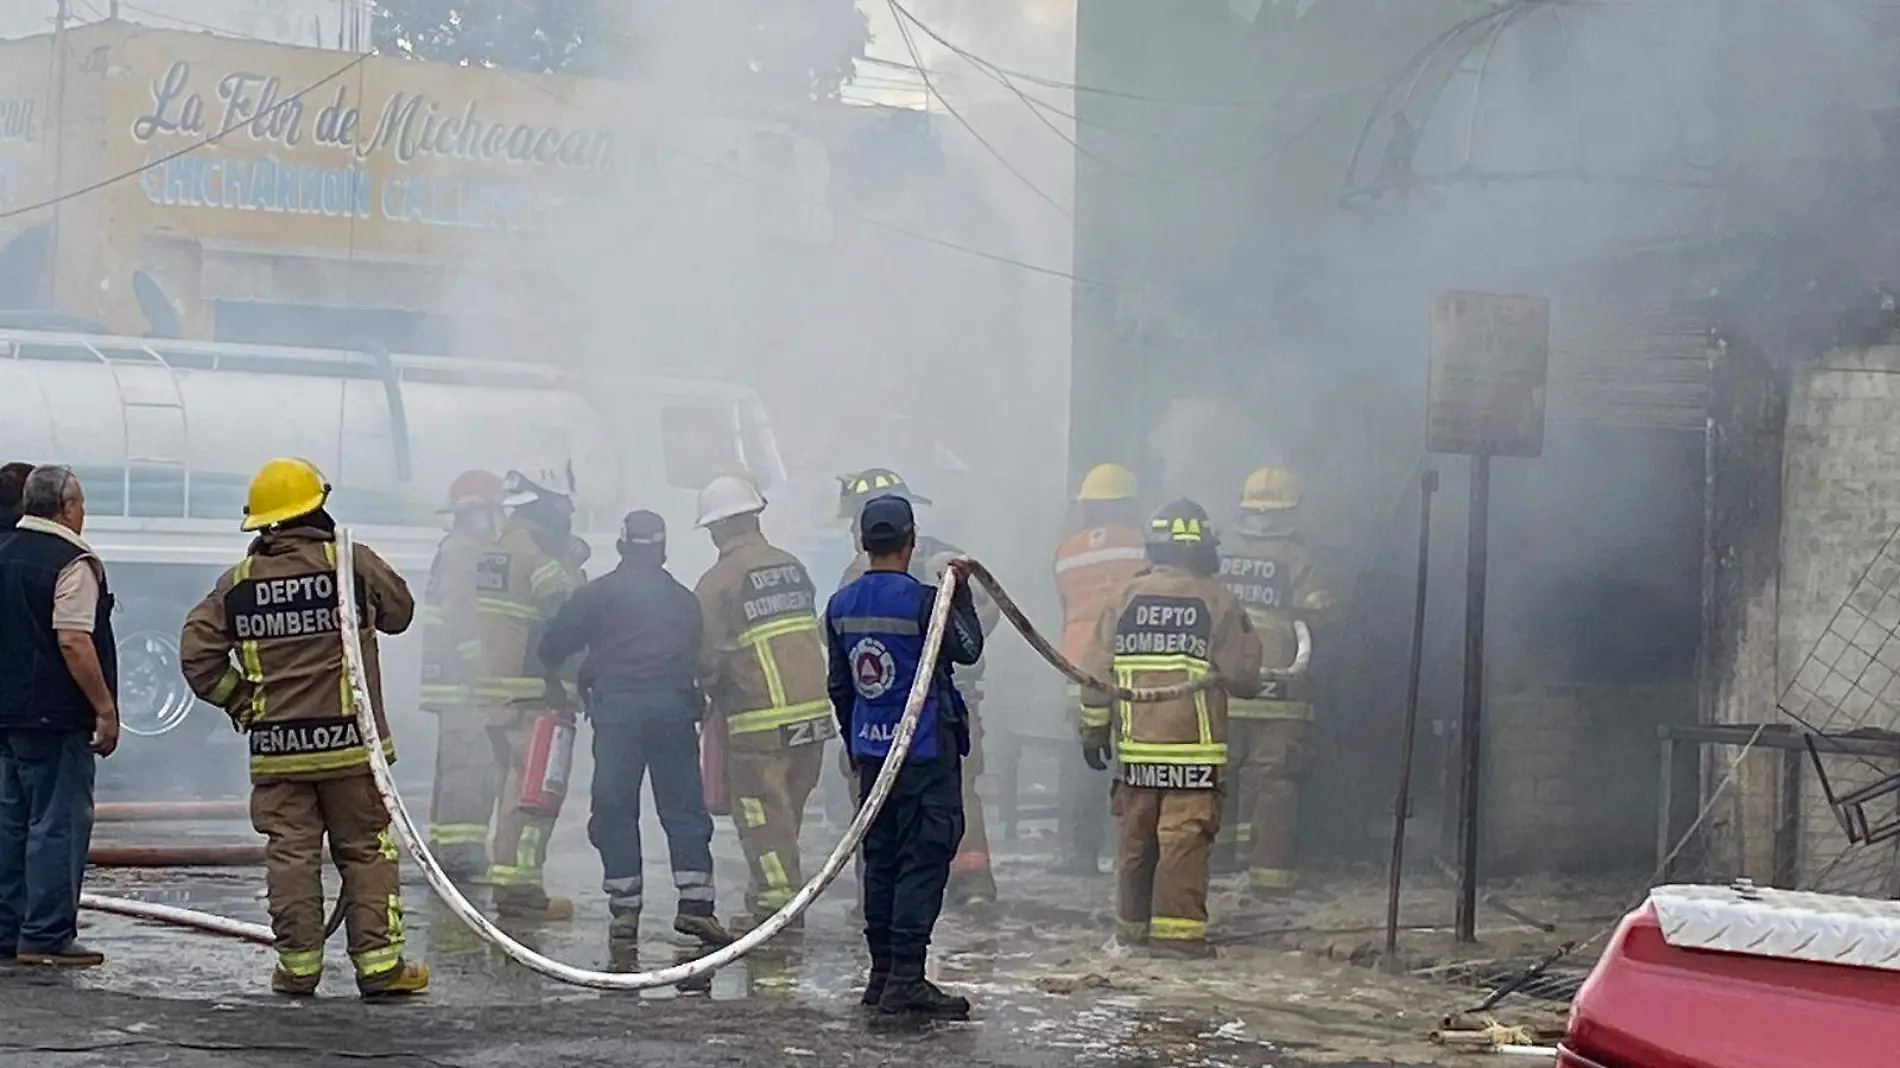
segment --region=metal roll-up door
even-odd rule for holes
[[[1710,360],[1717,343],[1711,320],[1711,301],[1704,299],[1635,307],[1554,302],[1548,402],[1552,422],[1700,431],[1706,428]]]

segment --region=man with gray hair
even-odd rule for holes
[[[103,963],[103,956],[77,942],[77,906],[92,832],[94,756],[110,756],[119,741],[116,651],[110,620],[113,603],[101,562],[82,538],[86,502],[80,482],[68,467],[51,465],[35,468],[24,482],[18,526],[0,542],[0,952],[27,964],[85,967]]]

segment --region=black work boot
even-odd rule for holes
[[[969,1017],[970,1004],[967,999],[944,992],[926,978],[923,958],[893,960],[890,974],[878,1003],[879,1012],[885,1014],[907,1014],[947,1020],[963,1020]]]
[[[879,1007],[890,977],[892,964],[891,955],[887,952],[873,952],[870,968],[865,988],[860,1000],[860,1005],[867,1008]]]

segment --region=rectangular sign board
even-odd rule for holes
[[[1549,351],[1549,301],[1543,297],[1457,292],[1439,293],[1433,304],[1431,361],[1428,397],[1428,449],[1436,453],[1525,457],[1540,456],[1543,448]]]

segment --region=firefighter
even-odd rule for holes
[[[437,717],[438,733],[429,830],[432,851],[446,872],[456,878],[485,878],[488,866],[488,836],[497,796],[495,761],[484,721],[478,717],[473,685],[483,652],[476,621],[477,573],[483,554],[493,545],[502,524],[503,480],[492,472],[473,470],[457,475],[438,514],[446,517],[450,528],[435,552],[420,614],[423,627],[421,708]]]
[[[952,862],[948,896],[953,905],[983,907],[996,901],[997,889],[991,869],[986,822],[976,783],[984,771],[982,711],[984,663],[980,660],[958,676],[956,685],[968,712],[970,752],[962,764],[963,798],[966,826],[961,849]],[[850,521],[854,539],[860,539],[859,515],[865,502],[880,496],[894,496],[914,504],[930,505],[931,500],[915,493],[899,475],[889,469],[873,468],[841,478],[839,518]],[[910,574],[921,582],[933,583],[952,559],[964,554],[960,547],[920,534],[911,559]],[[983,631],[987,637],[1000,619],[1000,612],[993,600],[980,591],[972,592]],[[860,551],[843,573],[838,586],[842,588],[864,574],[869,564],[869,554]]]
[[[1236,782],[1233,839],[1252,894],[1267,895],[1292,890],[1298,882],[1293,862],[1298,815],[1296,775],[1300,772],[1303,736],[1314,713],[1305,678],[1267,681],[1258,697],[1230,703],[1232,759]],[[1222,544],[1221,581],[1245,608],[1262,642],[1268,663],[1290,663],[1297,648],[1295,621],[1314,622],[1333,607],[1333,601],[1297,531],[1301,493],[1296,477],[1286,470],[1263,468],[1252,473],[1245,481],[1235,535]]]
[[[700,492],[698,526],[708,530],[720,556],[695,587],[703,621],[698,673],[713,716],[709,729],[726,731],[726,779],[734,823],[752,876],[746,897],[747,915],[735,925],[749,928],[784,906],[803,883],[799,838],[806,801],[822,775],[824,741],[835,735],[835,722],[825,688],[826,663],[816,615],[816,589],[802,562],[765,540],[759,518],[767,503],[753,483],[731,475],[715,478]]]
[[[938,659],[908,752],[885,803],[868,830],[860,853],[864,930],[873,965],[860,1003],[885,1013],[967,1018],[969,1002],[939,989],[925,977],[927,950],[951,874],[951,864],[964,830],[964,781],[957,764],[970,751],[966,708],[954,685],[952,665],[973,665],[982,653],[983,635],[967,587],[957,587]],[[867,797],[889,754],[894,727],[901,718],[921,659],[937,589],[919,582],[911,571],[917,539],[911,503],[888,493],[864,504],[861,543],[871,560],[864,574],[832,595],[825,613],[828,653],[827,691],[847,743],[845,750],[858,779],[860,804]]]
[[[1110,463],[1094,466],[1081,482],[1076,499],[1081,528],[1064,539],[1056,550],[1053,568],[1055,584],[1063,605],[1064,623],[1059,649],[1068,660],[1080,662],[1094,637],[1097,620],[1107,604],[1144,565],[1146,559],[1136,500],[1136,478],[1126,467]],[[1069,874],[1098,875],[1108,813],[1107,784],[1084,764],[1079,754],[1072,754],[1060,767],[1066,831],[1062,840],[1063,856],[1057,870]],[[1068,688],[1072,722],[1081,729],[1080,688],[1072,683]]]
[[[179,649],[184,677],[198,697],[223,709],[249,738],[253,824],[266,838],[267,888],[277,959],[270,986],[281,995],[308,996],[317,992],[323,969],[325,918],[321,872],[325,838],[340,874],[349,950],[360,994],[369,998],[417,994],[428,986],[427,966],[405,961],[397,851],[358,729],[339,636],[335,524],[324,508],[331,489],[314,466],[301,459],[273,459],[251,481],[242,529],[258,533],[243,560],[227,571],[185,620]],[[384,716],[375,633],[400,634],[410,625],[416,606],[402,577],[365,545],[354,552],[365,670],[386,757],[396,756]]]
[[[1205,511],[1192,501],[1178,500],[1159,509],[1150,519],[1145,546],[1150,563],[1108,604],[1082,666],[1093,676],[1131,687],[1165,686],[1219,673],[1223,686],[1161,703],[1112,703],[1108,691],[1084,688],[1084,754],[1091,767],[1105,771],[1111,754],[1120,766],[1111,794],[1119,828],[1116,939],[1125,945],[1147,944],[1160,953],[1195,958],[1214,955],[1206,940],[1209,856],[1220,821],[1227,759],[1227,697],[1250,697],[1259,692],[1263,649],[1242,607],[1218,581],[1218,543]]]
[[[487,731],[500,793],[488,879],[499,915],[531,921],[571,918],[572,902],[546,895],[542,872],[559,805],[523,803],[524,789],[534,789],[527,779],[530,740],[540,716],[571,723],[566,686],[549,680],[537,648],[548,621],[581,584],[571,527],[574,508],[570,495],[551,488],[553,477],[543,473],[540,482],[510,470],[504,478],[504,506],[510,510],[498,540],[483,553],[477,566],[475,607],[482,655],[475,693]]]

